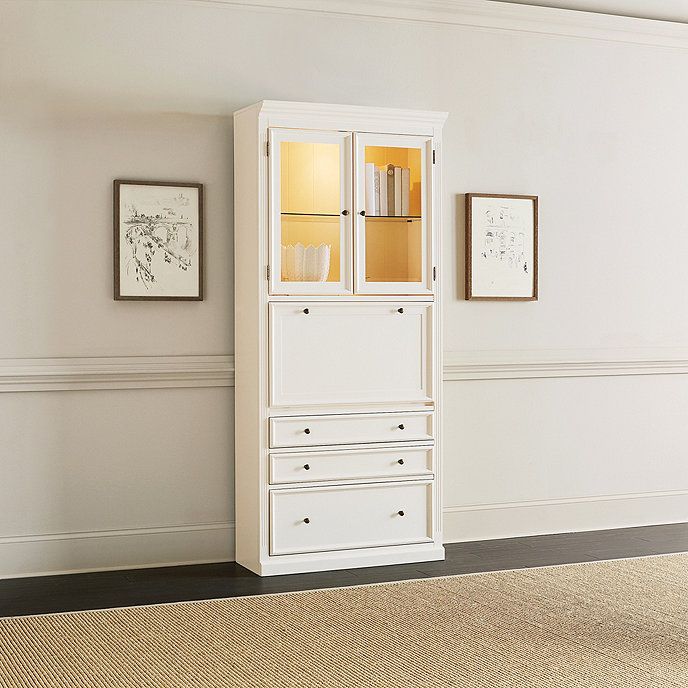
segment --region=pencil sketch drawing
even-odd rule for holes
[[[199,260],[199,201],[197,188],[143,185],[121,185],[120,190],[119,239],[120,243],[120,290],[123,295],[171,297],[195,296],[198,290]]]
[[[469,298],[534,298],[536,294],[536,218],[534,197],[510,196],[505,197],[476,194],[470,194],[470,249],[466,259],[470,261],[470,268],[467,272],[470,278]]]
[[[484,236],[482,256],[485,260],[490,261],[494,260],[503,262],[508,268],[528,273],[528,263],[525,252],[525,229],[523,225],[523,215],[513,212],[508,206],[503,205],[488,208],[484,210],[483,227]]]

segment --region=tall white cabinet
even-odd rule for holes
[[[234,113],[235,292],[236,561],[260,575],[269,575],[442,559],[441,512],[441,318],[439,282],[441,129],[447,113],[304,103],[264,101]]]

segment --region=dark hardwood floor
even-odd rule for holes
[[[204,565],[193,565],[0,580],[0,616],[11,616],[193,600],[197,600],[355,585],[398,580],[550,565],[688,551],[688,523],[678,524],[452,544],[446,545],[446,561],[261,578],[233,562]]]

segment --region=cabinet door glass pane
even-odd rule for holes
[[[422,161],[420,148],[374,146],[366,145],[365,153],[365,282],[386,282],[419,283],[423,280],[422,183]]]
[[[341,212],[340,145],[335,143],[321,143],[294,141],[282,141],[280,145],[281,233],[281,282],[339,282],[341,278]]]

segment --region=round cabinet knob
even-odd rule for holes
[[[310,519],[307,517],[303,519],[303,521],[305,524],[309,524],[310,523]]]
[[[404,424],[402,423],[403,424],[399,424],[398,427],[400,430],[404,430],[405,428]]]
[[[304,314],[309,314],[309,308],[304,308],[303,311]]]
[[[397,309],[397,312],[401,314],[403,314],[404,310],[403,307],[401,307]]]
[[[305,434],[310,434],[311,430],[309,428],[305,428],[304,431]]]
[[[346,210],[342,210],[341,214],[344,216],[347,216],[349,213],[349,211],[345,209]]]
[[[405,514],[406,513],[402,510],[399,510],[398,513],[399,516],[403,517]]]
[[[399,465],[403,465],[404,464],[404,460],[403,458],[399,458],[397,462]]]
[[[359,215],[363,216],[367,215],[366,214],[365,210],[361,210],[359,213]]]
[[[303,466],[304,470],[310,470],[310,465],[308,464],[306,464]]]

